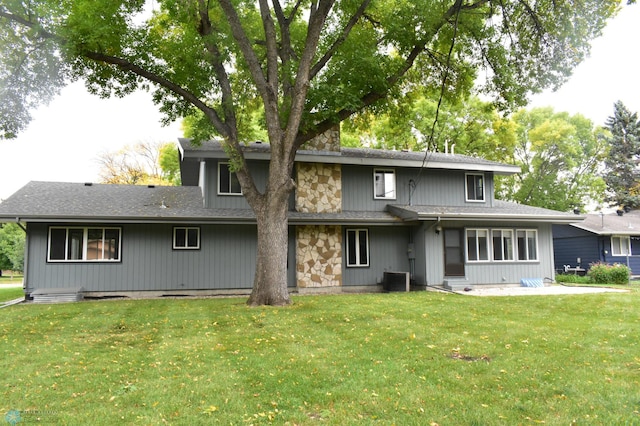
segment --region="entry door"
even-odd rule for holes
[[[445,276],[465,276],[464,261],[464,251],[463,230],[455,228],[443,229],[444,235],[444,260],[445,264],[444,266]]]

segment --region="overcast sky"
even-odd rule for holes
[[[7,141],[0,140],[0,200],[8,197],[31,180],[79,182],[98,182],[97,156],[103,151],[115,151],[126,145],[131,145],[141,141],[158,142],[176,141],[182,134],[178,122],[166,128],[160,126],[160,116],[148,93],[140,92],[122,99],[104,100],[86,93],[82,84],[76,83],[64,89],[59,97],[50,104],[33,112],[33,120],[28,129],[15,140]],[[557,93],[545,93],[534,98],[530,106],[552,106],[557,111],[566,111],[572,114],[581,113],[598,125],[603,125],[607,117],[613,114],[613,103],[619,99],[632,111],[640,111],[640,79],[637,74],[637,57],[634,47],[640,38],[640,5],[624,7],[618,16],[605,28],[603,36],[593,41],[591,57],[575,69],[571,79]]]

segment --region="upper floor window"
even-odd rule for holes
[[[630,240],[629,236],[611,236],[611,248],[613,256],[626,256],[631,255]]]
[[[175,227],[173,231],[173,249],[200,249],[200,227]]]
[[[223,195],[242,195],[242,191],[239,182],[235,173],[232,170],[231,172],[230,163],[218,163],[218,194]]]
[[[396,187],[395,170],[391,169],[374,169],[374,199],[396,199]]]
[[[83,227],[51,227],[49,231],[48,254],[48,261],[53,262],[76,261],[120,261],[121,243],[121,228]]]
[[[346,239],[347,267],[364,267],[369,266],[369,254],[368,233],[368,229],[348,229],[346,232]]]
[[[484,186],[484,174],[466,174],[466,201],[485,201]]]

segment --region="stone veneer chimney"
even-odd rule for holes
[[[336,287],[342,285],[342,227],[338,225],[308,225],[296,227],[296,279],[298,288],[319,288]],[[296,197],[296,211],[306,213],[341,213],[342,207],[341,164],[316,163],[296,163],[297,180]],[[339,125],[307,142],[302,149],[308,150],[340,152],[340,134]]]

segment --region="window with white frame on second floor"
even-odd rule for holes
[[[396,200],[396,187],[395,170],[391,169],[374,169],[374,199],[387,199]]]
[[[466,174],[466,201],[481,202],[485,200],[484,187],[484,174]]]
[[[631,255],[630,242],[630,237],[626,236],[611,236],[611,242],[612,256],[626,256]]]
[[[242,195],[242,191],[239,182],[235,173],[231,169],[229,163],[222,163],[218,163],[218,194],[223,195]]]

